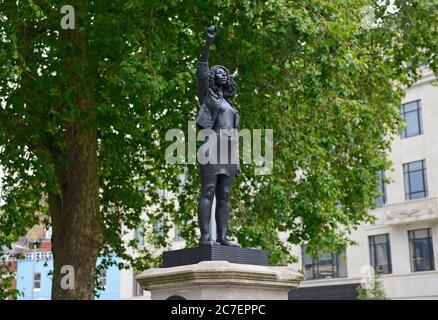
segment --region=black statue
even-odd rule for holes
[[[228,155],[232,154],[232,139],[238,139],[239,121],[239,114],[235,107],[230,100],[236,93],[237,86],[232,76],[225,67],[217,65],[209,69],[208,62],[209,48],[216,35],[216,27],[212,26],[207,29],[207,40],[196,73],[198,84],[198,96],[200,107],[196,121],[199,129],[213,129],[217,140],[217,155],[219,159],[221,151],[219,139],[228,139]],[[227,246],[238,246],[228,241],[227,236],[229,213],[229,202],[231,189],[234,177],[240,175],[240,167],[238,161],[233,161],[229,158],[225,161],[218,161],[214,163],[199,164],[201,181],[201,195],[198,210],[198,217],[201,234],[199,245],[205,245],[221,244]],[[217,230],[217,236],[216,243],[211,239],[210,224],[211,210],[214,197],[216,195],[216,210],[215,215]]]

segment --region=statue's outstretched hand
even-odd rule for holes
[[[206,32],[207,38],[212,40],[214,39],[216,35],[217,27],[215,26],[211,26],[209,27],[208,27]]]

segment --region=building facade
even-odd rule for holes
[[[34,251],[26,254],[26,258],[17,261],[17,272],[16,274],[17,288],[21,293],[17,300],[51,300],[53,262],[53,258],[50,251]],[[101,272],[101,282],[104,288],[96,297],[97,300],[117,300],[122,298],[121,294],[122,292],[121,287],[122,273],[116,266],[112,266]]]
[[[28,232],[26,236],[21,238],[15,245],[13,254],[9,255],[10,261],[16,265],[15,271],[16,287],[20,292],[17,300],[47,300],[51,299],[51,295],[53,264],[53,259],[51,241],[51,232],[50,228],[47,230],[44,225],[37,225]],[[134,285],[134,274],[131,269],[125,270],[119,270],[117,266],[112,266],[107,269],[101,271],[101,276],[100,280],[104,290],[99,291],[95,299],[102,300],[107,300],[130,299],[134,297],[143,295],[143,290],[139,291]],[[118,264],[121,260],[117,258],[115,260]],[[96,265],[100,264],[101,260],[99,258]]]
[[[298,267],[304,271],[305,279],[298,290],[290,294],[290,299],[355,299],[356,289],[370,265],[378,273],[387,295],[391,299],[438,299],[438,253],[438,87],[433,85],[436,77],[428,70],[423,70],[423,79],[407,90],[401,108],[401,112],[407,124],[407,128],[393,141],[390,156],[393,165],[391,171],[381,173],[390,179],[391,183],[386,185],[381,181],[379,187],[382,195],[377,201],[378,207],[370,212],[377,217],[376,223],[363,225],[350,236],[359,245],[346,248],[345,255],[330,254],[312,260],[305,252],[305,247],[295,247],[295,253],[301,258]]]

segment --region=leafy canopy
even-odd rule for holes
[[[377,195],[376,182],[380,171],[389,168],[387,157],[391,135],[397,133],[401,125],[399,110],[403,89],[417,79],[416,70],[425,64],[437,72],[437,2],[433,0],[393,1],[397,10],[387,11],[388,1],[355,0],[273,1],[136,0],[120,1],[75,1],[76,27],[84,31],[87,60],[85,65],[73,59],[77,49],[62,39],[67,31],[60,28],[62,2],[53,0],[0,1],[0,125],[0,163],[4,171],[0,220],[0,246],[9,246],[42,218],[51,224],[47,206],[41,199],[44,194],[60,191],[55,168],[67,165],[63,156],[66,147],[65,126],[74,120],[98,129],[98,145],[101,213],[105,223],[101,256],[117,255],[139,270],[154,264],[154,253],[143,247],[139,256],[132,256],[128,249],[137,247],[136,241],[127,241],[122,237],[127,231],[145,223],[146,240],[157,248],[166,247],[172,239],[168,235],[171,225],[177,225],[182,236],[193,246],[197,240],[197,201],[199,194],[199,179],[196,166],[168,165],[165,161],[165,132],[173,127],[187,131],[187,121],[194,119],[197,108],[194,70],[202,49],[205,26],[218,24],[218,35],[210,53],[210,64],[223,64],[232,72],[237,72],[238,94],[235,101],[240,111],[242,129],[274,129],[274,167],[271,175],[255,176],[253,165],[242,166],[243,175],[234,182],[232,197],[231,232],[243,246],[269,249],[271,263],[285,263],[292,260],[288,244],[281,241],[278,233],[285,234],[290,245],[309,241],[310,252],[320,248],[334,249],[349,244],[348,232],[363,222],[373,220],[368,211]],[[93,94],[92,108],[78,108],[77,101]],[[373,12],[374,23],[370,26],[364,23],[364,7]],[[177,197],[173,200],[159,197],[157,189],[167,189]],[[77,73],[60,77],[66,64]],[[185,169],[188,176],[182,188],[179,176]],[[151,228],[160,219],[164,234]],[[85,90],[83,83],[92,83],[93,91]]]

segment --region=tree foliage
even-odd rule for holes
[[[7,270],[0,270],[0,300],[2,300],[11,299],[16,300],[20,293],[18,289],[14,288],[15,275],[14,273]]]
[[[382,282],[380,277],[379,274],[373,273],[372,277],[369,279],[368,283],[366,283],[357,287],[357,299],[360,300],[389,300],[388,296],[386,294],[385,289]]]
[[[320,248],[335,249],[349,244],[348,232],[363,222],[373,220],[368,211],[377,195],[376,182],[380,171],[390,167],[386,157],[392,136],[401,128],[399,108],[404,88],[417,79],[417,69],[425,65],[437,72],[437,0],[393,1],[397,10],[387,10],[390,1],[353,0],[273,1],[129,0],[125,1],[75,0],[76,30],[63,30],[60,25],[62,2],[53,0],[0,1],[0,125],[0,164],[3,168],[3,201],[0,217],[0,246],[9,246],[30,227],[39,221],[36,212],[45,216],[47,225],[53,223],[55,208],[75,185],[71,180],[95,172],[98,176],[98,200],[92,193],[85,200],[98,201],[100,209],[94,241],[106,264],[114,263],[113,253],[138,270],[158,264],[157,254],[145,247],[134,257],[128,248],[137,248],[137,242],[124,240],[127,230],[146,224],[146,239],[157,248],[166,248],[172,239],[166,235],[172,225],[177,225],[189,246],[197,242],[197,207],[199,180],[196,165],[168,165],[165,160],[165,132],[173,127],[187,131],[187,121],[194,119],[197,108],[194,68],[201,52],[206,25],[217,24],[219,28],[210,56],[210,64],[222,64],[237,73],[238,95],[235,101],[240,111],[242,129],[274,129],[274,167],[271,175],[254,175],[254,165],[242,165],[243,175],[233,183],[231,232],[243,246],[269,249],[271,263],[286,263],[293,260],[288,245],[308,242],[310,251]],[[84,173],[68,171],[77,164],[71,146],[95,145],[90,154],[97,153],[97,165],[83,165]],[[158,196],[157,189],[165,189],[177,196],[172,201]],[[71,250],[88,244],[73,236]],[[364,8],[373,13],[370,26],[364,23]],[[160,220],[163,224],[163,234],[150,227]],[[59,224],[68,230],[70,222],[60,215]],[[280,240],[279,232],[287,235],[288,244]],[[43,194],[59,202],[41,201]],[[183,186],[179,175],[185,172],[187,176]]]

